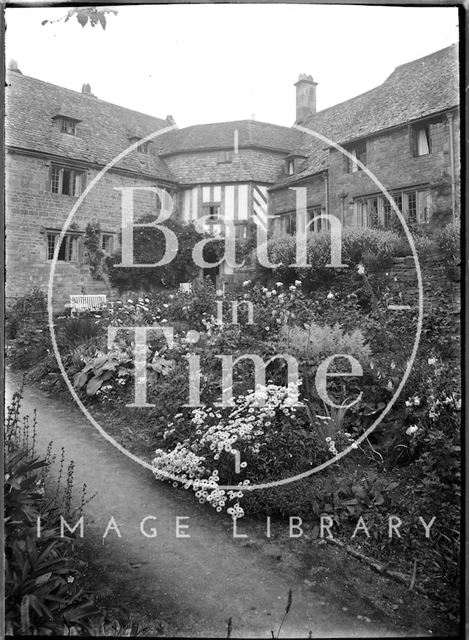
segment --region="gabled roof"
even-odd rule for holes
[[[234,145],[235,133],[237,131],[238,144],[239,148],[254,147],[269,150],[275,150],[286,153],[291,151],[301,144],[302,136],[298,131],[288,127],[252,120],[240,120],[227,122],[196,125],[191,126],[164,134],[158,142],[159,153],[164,156],[169,154],[194,151],[199,151],[207,149],[233,149]]]
[[[361,138],[455,107],[459,104],[459,87],[458,50],[456,44],[416,60],[398,66],[380,86],[351,99],[318,112],[310,117],[302,126],[322,134],[338,144],[344,144],[355,139]],[[277,184],[282,186],[327,168],[328,155],[325,143],[308,134],[304,134],[303,141],[297,150],[305,152],[309,156],[301,171]]]
[[[7,76],[6,101],[6,144],[10,146],[104,166],[129,146],[129,136],[136,131],[141,132],[142,137],[169,126],[166,120],[147,115],[106,102],[93,96],[70,90],[14,72],[9,72]],[[152,141],[149,154],[133,152],[119,162],[118,167],[170,182],[175,180],[164,162],[156,153]],[[63,115],[78,120],[77,136],[62,134],[54,124],[53,117]]]

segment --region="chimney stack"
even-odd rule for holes
[[[81,93],[86,95],[93,96],[90,84],[87,83],[82,85]]]
[[[303,124],[308,118],[308,117],[316,113],[316,87],[318,83],[315,83],[311,75],[301,74],[295,84],[296,90],[296,124]]]
[[[169,125],[175,125],[176,123],[172,115],[167,115],[166,117],[166,121],[167,121]]]
[[[10,59],[7,69],[10,71],[13,71],[18,73],[22,75],[22,73],[19,68],[18,65],[17,61],[13,59]]]

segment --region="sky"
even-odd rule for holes
[[[458,41],[458,15],[455,7],[398,7],[273,4],[143,5],[118,7],[118,16],[109,16],[106,29],[81,25],[75,20],[42,25],[42,20],[55,20],[65,15],[68,8],[10,8],[6,10],[6,60],[15,59],[23,74],[78,91],[88,82],[98,98],[162,118],[172,115],[180,127],[201,123],[252,118],[291,127],[295,119],[295,82],[301,73],[311,74],[317,83],[317,110],[323,109],[364,92],[382,83],[396,66],[436,51]]]

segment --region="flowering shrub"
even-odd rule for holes
[[[192,410],[189,435],[169,450],[157,449],[153,462],[155,477],[159,479],[167,479],[167,474],[171,474],[174,483],[193,490],[201,502],[207,502],[220,511],[229,503],[228,513],[239,517],[243,512],[238,500],[244,496],[243,486],[259,482],[270,481],[301,472],[337,453],[337,442],[333,442],[331,436],[321,437],[322,431],[321,419],[329,420],[328,416],[316,416],[312,425],[304,406],[296,406],[298,392],[295,383],[285,387],[269,384],[247,394],[236,396],[233,408],[219,409],[205,406]],[[187,418],[182,414],[177,414],[163,437],[170,440],[175,432],[180,432]],[[239,486],[237,490],[220,489],[222,485]]]

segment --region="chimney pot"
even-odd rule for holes
[[[296,92],[296,124],[302,124],[312,115],[316,113],[316,87],[318,83],[314,81],[312,76],[307,74],[300,74],[296,83],[295,82]]]
[[[86,83],[85,82],[82,86],[81,93],[92,96],[93,95],[92,93],[90,84]]]

